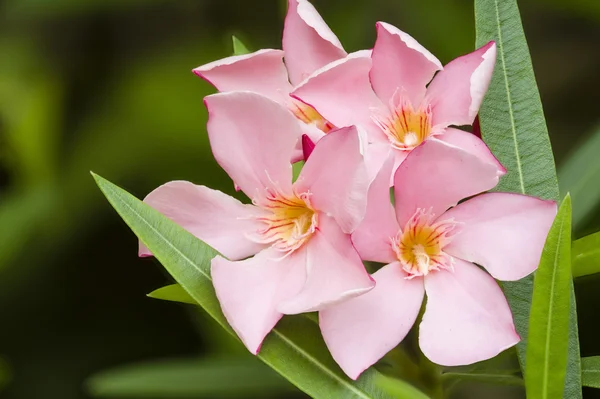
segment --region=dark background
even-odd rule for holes
[[[64,399],[87,398],[85,379],[104,369],[134,361],[223,353],[245,354],[241,349],[193,308],[146,298],[145,294],[172,281],[154,259],[137,259],[137,240],[104,199],[88,172],[92,170],[141,197],[166,180],[185,179],[233,193],[232,183],[211,157],[205,131],[206,113],[201,100],[214,89],[191,73],[191,68],[231,54],[230,34],[237,34],[251,49],[279,48],[286,1],[199,0],[0,0],[0,355],[10,366],[12,380],[0,394],[5,399]],[[559,168],[572,149],[598,130],[600,95],[600,2],[596,0],[521,0],[521,12]],[[475,42],[472,0],[314,0],[314,4],[349,51],[372,47],[375,37],[374,22],[384,20],[411,34],[445,63],[472,50]],[[600,355],[598,312],[600,279],[592,276],[576,281],[582,355]],[[592,217],[575,234],[598,230],[600,223]],[[495,389],[478,387],[490,398]]]

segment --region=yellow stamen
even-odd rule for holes
[[[417,211],[406,224],[404,230],[399,232],[397,236],[391,239],[393,248],[405,271],[409,274],[410,278],[417,276],[422,276],[426,275],[433,270],[438,270],[441,268],[451,268],[453,261],[452,257],[444,253],[443,249],[449,243],[456,224],[451,220],[434,221],[434,217],[430,212],[419,209]]]
[[[258,232],[261,237],[261,242],[270,244],[275,248],[288,254],[299,248],[308,241],[315,231],[318,224],[318,213],[311,207],[310,200],[310,193],[286,195],[280,192],[269,191],[264,201],[260,205],[264,210],[268,211],[267,215],[257,218],[264,223],[266,227]]]
[[[399,105],[390,107],[390,113],[386,115],[374,115],[373,120],[382,130],[388,138],[393,147],[399,150],[409,151],[419,145],[432,135],[432,125],[431,108],[428,106],[423,106],[415,110],[410,102],[406,100],[402,100]]]
[[[309,105],[305,103],[294,98],[292,98],[289,107],[290,109],[298,119],[307,124],[311,124],[313,125],[325,133],[327,133],[335,128],[335,126],[325,119],[316,109]]]

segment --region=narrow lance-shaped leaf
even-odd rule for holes
[[[198,398],[202,397],[219,398],[230,398],[234,396],[249,395],[259,397],[280,397],[294,390],[293,386],[260,362],[249,355],[241,357],[215,358],[190,358],[159,360],[122,366],[101,372],[86,381],[87,388],[91,395],[98,397],[135,398]]]
[[[423,393],[413,386],[408,384],[403,381],[393,378],[388,377],[381,374],[377,376],[375,382],[380,386],[387,392],[392,395],[396,399],[427,399],[428,397]]]
[[[509,172],[501,180],[496,190],[532,195],[545,199],[559,200],[559,192],[553,156],[539,94],[516,0],[475,0],[475,11],[477,42],[478,47],[492,40],[497,43],[498,55],[491,83],[479,113],[482,137]],[[516,282],[504,282],[503,288],[512,310],[517,330],[523,340],[516,347],[522,370],[526,367],[525,356],[528,332],[529,313],[533,288],[533,275]],[[580,381],[580,364],[576,309],[574,292],[571,287],[569,358],[564,397],[581,398]]]
[[[465,372],[448,372],[441,374],[442,381],[452,383],[463,380],[502,385],[511,385],[520,386],[524,385],[523,379],[515,374],[514,372],[508,371],[507,372],[499,371],[477,370],[479,371]]]
[[[558,176],[561,192],[566,194],[568,192],[571,194],[573,202],[573,228],[576,231],[584,225],[586,219],[590,216],[600,203],[600,187],[597,183],[600,179],[600,157],[597,156],[600,151],[600,127],[597,127],[595,131],[581,143],[560,167]]]
[[[235,36],[232,36],[233,54],[234,55],[242,55],[250,53],[249,49],[245,46],[243,42]]]
[[[595,233],[579,239],[573,242],[572,251],[572,276],[577,277],[598,273],[600,273],[600,232]]]
[[[535,277],[527,350],[527,362],[525,375],[527,399],[551,399],[563,397],[568,352],[570,293],[572,280],[571,273],[571,201],[568,194],[559,209],[557,216],[550,230],[542,255],[540,265]]]
[[[582,371],[582,382],[583,386],[595,388],[600,388],[600,356],[594,356],[592,357],[585,357],[581,359]]]
[[[165,286],[155,290],[148,294],[147,296],[155,299],[159,299],[169,301],[195,305],[199,305],[193,298],[190,294],[189,294],[178,284],[170,284],[172,285]]]
[[[230,333],[234,334],[223,316],[210,279],[210,261],[216,255],[216,251],[155,210],[122,189],[94,174],[97,183],[109,201],[133,231],[151,251],[173,277],[203,309]],[[317,326],[314,322],[305,317],[293,316],[282,319],[265,340],[260,351],[259,358],[313,398],[334,399],[383,399],[392,397],[375,385],[373,379],[379,373],[374,369],[367,370],[357,381],[352,381],[345,376],[328,353]]]

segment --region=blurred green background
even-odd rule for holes
[[[205,131],[206,113],[201,99],[214,89],[191,73],[191,68],[231,54],[230,34],[235,34],[252,48],[279,48],[286,1],[203,0],[0,0],[0,360],[0,397],[7,399],[66,399],[85,398],[129,392],[138,392],[140,398],[161,397],[302,398],[193,307],[146,298],[145,294],[172,281],[154,259],[137,259],[137,240],[104,199],[88,172],[92,170],[141,197],[166,180],[185,179],[233,193],[233,185],[212,158]],[[573,191],[577,236],[600,229],[600,114],[600,0],[520,0],[521,11],[561,177],[561,189]],[[313,0],[316,7],[349,51],[372,47],[375,38],[374,23],[383,19],[410,33],[444,62],[474,49],[473,5],[471,0]],[[583,355],[600,355],[598,312],[600,278],[590,276],[576,281]],[[110,373],[88,380],[104,370],[133,362],[166,362],[171,374],[163,375],[161,365],[148,364],[124,380],[109,379]],[[519,389],[508,391],[482,386],[464,390],[456,397],[523,397]],[[161,383],[177,388],[180,396],[160,393]],[[203,395],[191,395],[200,385],[207,389]],[[230,388],[228,392],[209,391],[213,386]],[[584,392],[587,399],[595,396],[592,390]]]

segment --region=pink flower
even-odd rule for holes
[[[294,86],[300,83],[316,70],[333,61],[344,58],[347,54],[336,36],[326,24],[311,3],[305,0],[289,0],[288,10],[284,26],[282,44],[283,50],[263,49],[250,54],[229,57],[195,68],[192,72],[214,85],[220,92],[240,90],[258,92],[282,104],[296,116],[306,134],[315,142],[336,127],[325,119],[312,107],[289,96]],[[295,160],[300,156],[300,150],[294,155]]]
[[[206,97],[205,102],[209,112],[208,133],[215,158],[236,184],[252,201],[252,205],[244,204],[221,192],[183,181],[170,182],[156,189],[144,201],[213,247],[230,260],[218,256],[212,260],[211,273],[216,293],[226,318],[250,351],[256,355],[265,336],[283,315],[319,310],[344,299],[362,294],[373,288],[374,282],[366,271],[352,243],[349,235],[361,221],[366,210],[368,183],[358,132],[355,127],[339,129],[326,136],[316,145],[296,182],[292,184],[290,156],[302,134],[301,129],[293,115],[279,104],[259,94],[248,92],[227,92]],[[140,256],[150,255],[149,251],[141,245]]]
[[[556,213],[555,202],[509,193],[485,193],[457,204],[461,200],[493,188],[498,180],[496,165],[485,162],[463,149],[432,138],[414,149],[395,173],[395,211],[389,199],[388,179],[394,160],[389,158],[369,189],[367,212],[364,220],[351,237],[362,258],[387,264],[372,275],[377,286],[369,292],[320,312],[320,326],[326,342],[335,360],[350,377],[354,379],[402,341],[416,320],[425,294],[427,298],[425,313],[419,328],[419,343],[422,351],[433,362],[448,366],[469,364],[493,357],[519,341],[508,304],[494,278],[509,281],[518,280],[531,273],[537,268],[546,236]],[[487,274],[473,263],[483,266],[491,275]]]
[[[424,141],[433,137],[460,147],[476,155],[486,162],[496,166],[500,175],[506,172],[481,140],[471,134],[452,127],[472,124],[489,85],[496,57],[496,45],[491,42],[470,54],[457,58],[444,67],[433,55],[407,34],[386,23],[378,22],[377,27],[377,38],[371,57],[347,57],[329,64],[314,73],[292,92],[292,96],[311,106],[336,126],[362,125],[368,132],[370,144],[367,149],[366,159],[369,172],[373,177],[378,171],[391,148],[395,155],[394,171],[412,150]]]

